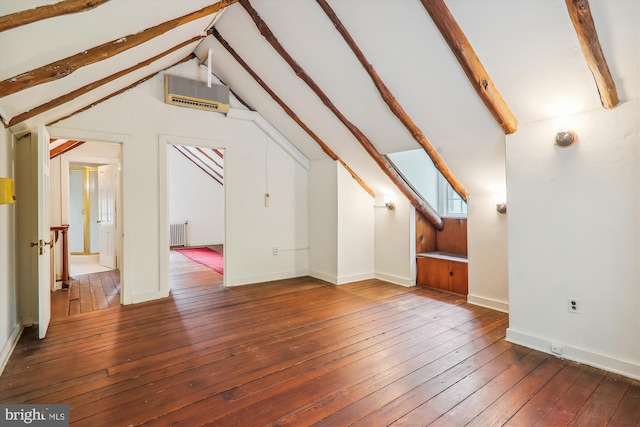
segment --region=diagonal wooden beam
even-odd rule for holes
[[[0,17],[0,32],[39,21],[67,14],[71,14],[88,11],[97,7],[109,1],[110,0],[65,0],[54,4],[41,6],[7,15]]]
[[[85,141],[70,140],[50,150],[50,159],[52,159],[71,150],[76,147],[83,144]]]
[[[205,173],[221,185],[223,185],[223,183],[207,170],[205,169],[199,164],[191,157],[190,156],[191,152],[188,154],[183,151],[182,148],[177,146],[173,145],[174,148],[186,158],[193,164],[199,168]]]
[[[455,177],[432,145],[418,126],[413,121],[405,111],[380,77],[375,69],[365,56],[326,0],[317,0],[318,3],[334,25],[354,54],[368,73],[383,99],[389,108],[403,124],[416,141],[420,144],[431,159],[437,170],[442,174],[452,187],[464,200],[468,200],[468,193],[462,185]]]
[[[614,108],[619,102],[618,96],[615,84],[602,50],[597,33],[588,0],[565,0],[569,14],[575,29],[587,64],[591,71],[596,83],[600,96],[603,107],[610,109]]]
[[[477,56],[469,41],[445,4],[443,0],[420,0],[429,14],[462,67],[472,85],[494,118],[506,134],[510,134],[516,131],[518,126],[517,120],[495,86],[487,72]]]
[[[195,153],[190,147],[186,146],[182,146],[185,152],[187,152],[192,158],[193,162],[202,166],[202,168],[207,170],[210,175],[215,175],[219,177],[221,182],[224,177],[210,165],[203,161],[199,154]],[[198,147],[193,147],[196,148],[201,152]]]
[[[347,119],[344,115],[330,100],[327,96],[296,61],[291,57],[256,11],[247,0],[239,0],[239,2],[246,10],[263,36],[289,65],[298,77],[305,82],[308,86],[324,104],[343,124],[352,134],[370,156],[416,209],[428,219],[437,230],[442,230],[444,226],[442,219],[434,209],[423,201],[416,193],[399,175],[393,166],[381,154],[359,128]]]
[[[128,90],[146,81],[155,76],[165,70],[162,70],[148,75],[128,86],[121,89],[98,100],[69,114],[55,120],[46,124],[48,126],[49,126],[73,116],[74,115],[80,113],[89,109],[103,102]],[[171,68],[180,64],[186,62],[195,58],[195,54],[191,53],[190,54],[166,68]]]
[[[177,50],[201,40],[204,36],[198,36],[177,45],[153,57],[126,69],[84,86],[66,94],[45,103],[28,111],[13,117],[5,127],[9,127],[22,122],[75,99],[97,88],[139,69],[147,66]]]
[[[332,160],[340,162],[358,184],[370,195],[375,198],[375,193],[335,152],[300,119],[295,113],[259,76],[229,44],[215,28],[212,28],[212,34],[234,58],[254,79],[289,116],[293,120],[311,137]]]
[[[82,67],[98,62],[116,55],[134,47],[140,45],[181,25],[215,13],[236,2],[238,0],[222,0],[200,10],[149,28],[140,32],[122,37],[60,60],[5,80],[0,82],[0,98],[25,89],[65,77]]]
[[[199,147],[197,147],[197,149],[199,152],[213,163],[222,170],[224,169],[222,165],[220,164],[215,160],[203,149]],[[221,175],[220,175],[221,177],[223,176]]]

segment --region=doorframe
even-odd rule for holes
[[[169,279],[170,273],[170,248],[169,227],[170,223],[169,218],[169,151],[172,145],[223,149],[225,152],[225,159],[224,168],[225,172],[223,189],[224,195],[224,237],[223,242],[225,255],[223,258],[224,267],[223,286],[227,287],[227,264],[228,260],[226,247],[228,239],[227,218],[228,218],[227,181],[227,166],[226,157],[228,144],[221,140],[201,139],[159,134],[159,141],[159,251],[160,269],[159,273],[160,283],[160,291],[169,295],[170,287]]]
[[[118,268],[120,272],[120,303],[124,305],[133,303],[132,288],[126,285],[129,275],[127,266],[131,264],[129,258],[133,252],[131,246],[132,242],[128,242],[125,237],[127,228],[125,211],[127,203],[127,195],[125,181],[125,168],[127,153],[127,147],[131,139],[130,135],[115,133],[46,126],[51,138],[68,139],[120,144],[120,162],[121,166],[119,180],[119,202],[117,220],[119,224],[118,231],[117,253],[119,257],[118,262]],[[79,156],[83,159],[78,162],[86,162],[90,159],[102,161],[112,162],[116,159],[86,155],[88,156]],[[68,192],[68,162],[66,168],[67,183],[62,182],[60,190]],[[68,218],[68,206],[63,205],[61,214],[65,219],[65,209],[67,209],[66,218]],[[65,174],[63,162],[61,162],[61,182]],[[67,155],[65,159],[76,157],[75,155]]]
[[[121,163],[122,159],[122,145],[120,148],[120,155],[118,159],[111,157],[102,157],[98,156],[69,153],[62,154],[60,170],[61,177],[60,188],[60,195],[62,200],[66,200],[67,203],[61,203],[61,217],[64,223],[69,224],[70,214],[70,168],[71,163],[103,165],[111,165]],[[118,241],[116,244],[118,259],[120,259],[120,252],[121,246],[120,242],[122,233],[120,229],[121,227],[120,209],[122,202],[122,181],[119,176],[118,198],[116,199],[117,213],[117,227],[116,231],[118,236]],[[91,141],[89,142],[105,143],[105,141]],[[119,270],[120,264],[118,261],[117,266]]]

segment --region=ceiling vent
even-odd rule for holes
[[[223,85],[213,84],[209,87],[203,82],[167,74],[165,77],[165,103],[199,109],[224,113],[228,112],[230,108],[229,99],[229,88]]]

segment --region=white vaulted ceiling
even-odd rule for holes
[[[331,0],[327,1],[395,97],[460,180],[473,193],[504,180],[504,132],[482,102],[420,0]],[[586,63],[564,0],[448,0],[444,1],[466,35],[500,93],[520,123],[549,119],[561,113],[557,106],[570,104],[567,114],[602,108],[596,85]],[[288,52],[350,121],[360,128],[382,154],[420,147],[383,101],[370,78],[315,0],[253,0],[249,1]],[[216,3],[203,0],[112,0],[89,11],[47,19],[0,33],[0,80],[4,80],[109,41],[115,40]],[[328,145],[373,188],[389,184],[350,132],[334,116],[261,35],[242,5],[237,3],[226,7],[215,22],[216,29],[273,91]],[[0,113],[5,121],[92,82],[132,66],[207,31],[217,16],[209,15],[176,28],[124,53],[82,68],[63,78],[0,98]],[[622,102],[640,97],[640,0],[590,0],[591,9],[602,47]],[[198,54],[213,49],[213,72],[230,88],[268,120],[311,160],[327,157],[317,144],[293,121],[211,35],[198,47]],[[11,128],[15,131],[32,127],[37,121],[53,121],[174,64],[195,50],[198,43],[192,43],[149,65]],[[0,16],[55,1],[0,0]]]

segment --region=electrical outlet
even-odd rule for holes
[[[578,300],[574,298],[568,298],[567,301],[567,308],[570,313],[578,314],[579,313],[581,308],[579,300]]]
[[[273,255],[275,256],[279,255],[279,248],[277,247],[273,247]]]
[[[551,353],[558,355],[562,355],[563,354],[563,350],[562,346],[556,344],[552,344],[551,343],[550,348]]]

